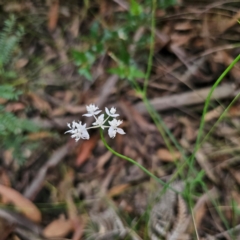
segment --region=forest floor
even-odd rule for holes
[[[240,55],[240,1],[142,0],[106,0],[96,1],[29,0],[15,1],[0,1],[0,182],[0,240],[39,240],[122,239],[147,240],[166,239],[171,240],[199,239],[203,240],[226,239],[240,239],[240,103],[239,99],[240,62],[232,63]],[[84,116],[90,103],[96,105],[106,115],[105,108],[115,107],[125,134],[116,134],[116,138],[109,138],[108,129],[103,130],[104,139],[110,147],[110,152],[106,147],[98,129],[89,129],[89,140],[82,139],[75,141],[67,131],[74,121],[85,123],[89,128],[95,119]],[[137,166],[117,155],[114,151],[137,161]],[[153,177],[142,170],[141,166],[148,170]],[[229,67],[228,74],[222,74]]]

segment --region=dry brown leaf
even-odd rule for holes
[[[71,33],[74,38],[76,38],[79,34],[80,18],[79,14],[77,14],[73,17],[72,22],[69,28],[69,32]]]
[[[20,69],[26,66],[29,61],[29,60],[25,58],[22,58],[18,60],[15,65],[16,69]]]
[[[193,214],[197,230],[198,229],[199,229],[203,220],[204,217],[207,210],[207,206],[206,204],[210,202],[212,199],[216,199],[218,196],[217,190],[214,188],[204,194],[200,197],[195,205],[193,210]],[[191,233],[195,232],[195,228],[192,221],[189,227],[188,232]]]
[[[183,45],[188,44],[189,42],[194,36],[193,34],[189,34],[185,35],[178,33],[175,32],[171,34],[171,40],[170,49],[172,49],[172,46],[179,47]]]
[[[67,112],[65,108],[61,107],[57,107],[59,108],[55,108],[51,113],[52,117],[64,116],[62,115],[66,114],[66,112]]]
[[[59,15],[59,1],[57,0],[53,0],[50,7],[48,17],[48,29],[49,31],[53,31],[56,27]]]
[[[130,187],[130,184],[120,184],[122,185],[118,185],[111,188],[108,192],[108,196],[110,197],[114,197],[121,194],[123,192]]]
[[[15,112],[21,110],[23,110],[25,107],[25,105],[19,102],[14,102],[16,103],[11,103],[7,104],[6,109],[5,107],[6,111],[11,112]]]
[[[224,64],[226,67],[230,65],[234,59],[233,58],[233,57],[229,55],[226,51],[220,51],[216,53],[215,52],[214,58],[213,56],[214,61]],[[231,71],[229,73],[235,80],[239,82],[240,76],[240,67],[238,63],[231,69]]]
[[[0,168],[0,184],[4,185],[5,186],[10,187],[11,185],[10,179],[6,172],[3,168]]]
[[[219,118],[222,113],[223,113],[224,109],[223,110],[222,106],[218,106],[218,107],[210,111],[205,115],[205,119],[203,119],[207,122],[212,120],[213,119]]]
[[[12,164],[13,158],[13,150],[11,149],[7,150],[6,149],[3,153],[3,156],[4,164],[6,164],[6,166],[10,166],[8,165]]]
[[[112,155],[113,154],[109,151],[107,151],[107,152],[98,158],[98,160],[97,164],[96,169],[101,171],[103,167],[108,161],[111,157]]]
[[[29,93],[28,94],[28,95],[31,99],[33,103],[34,107],[40,111],[45,112],[49,112],[51,111],[51,107],[48,102],[47,102],[41,98],[41,97],[36,94],[32,92],[31,92]]]
[[[9,100],[3,99],[5,98],[0,98],[0,104],[3,104],[7,102]]]
[[[195,207],[194,208],[194,217],[197,230],[200,226],[202,222],[203,218],[205,215],[207,209],[206,206],[206,200],[204,195],[204,198],[200,198]],[[192,227],[192,231],[194,231],[193,225]]]
[[[68,235],[73,229],[72,223],[71,220],[67,219],[65,219],[62,217],[53,221],[47,226],[46,227],[43,231],[43,235],[46,237],[64,237]]]
[[[70,105],[61,106],[57,108],[55,108],[52,112],[52,116],[60,116],[66,114],[67,112],[73,114],[83,114],[86,110],[85,111],[85,106],[75,106],[68,104]]]
[[[194,29],[193,28],[193,26],[191,22],[189,21],[185,21],[183,22],[176,22],[174,26],[174,30],[181,31],[185,31]]]
[[[51,137],[53,135],[49,132],[44,131],[40,132],[39,132],[28,134],[27,137],[28,140],[34,141],[47,138]]]
[[[4,204],[11,203],[13,203],[17,208],[19,210],[28,218],[35,222],[40,222],[41,220],[41,213],[38,209],[33,203],[18,192],[15,190],[11,188],[1,185],[0,186],[0,196],[1,194],[4,198]]]
[[[74,233],[73,231],[73,233],[72,240],[77,240],[81,239],[82,235],[83,235],[86,222],[84,219],[79,216],[78,217],[77,211],[78,213],[77,208],[72,198],[71,191],[68,191],[67,195],[66,193],[66,201],[68,210],[68,214],[69,218],[71,221]]]
[[[228,113],[231,117],[235,117],[240,116],[240,105],[236,105],[238,106],[233,106],[229,109]]]
[[[179,195],[178,196],[178,213],[176,217],[173,229],[169,235],[167,239],[170,240],[189,239],[189,236],[185,233],[187,228],[189,224],[189,219],[188,215],[187,206],[183,198]]]
[[[79,152],[76,160],[76,164],[78,167],[82,165],[89,157],[91,154],[93,149],[96,145],[97,144],[98,136],[96,135],[92,137],[88,140],[81,143],[83,144],[81,144],[78,152]]]
[[[221,32],[219,33],[223,34],[226,30],[230,28],[236,24],[238,24],[238,21],[240,17],[240,11],[238,11],[233,17],[232,19],[226,21],[224,25],[225,26],[221,28]],[[223,22],[222,20],[221,23]]]
[[[179,159],[181,156],[182,155],[178,152],[170,153],[169,150],[161,148],[161,150],[160,148],[157,152],[157,155],[161,161],[170,162],[172,162]]]
[[[27,4],[23,2],[5,2],[7,3],[3,4],[4,11],[9,12],[20,12],[27,9],[29,7],[28,4]]]
[[[196,132],[195,128],[194,128],[192,123],[189,118],[185,117],[181,117],[179,118],[179,122],[180,122],[184,125],[185,129],[184,130],[183,137],[187,139],[187,141],[194,141],[192,140],[196,139]]]
[[[219,178],[217,177],[215,172],[212,166],[208,160],[206,156],[202,151],[198,150],[198,151],[195,156],[196,156],[196,159],[198,163],[201,167],[206,173],[207,177],[212,181],[217,184],[219,183]]]
[[[236,180],[239,185],[240,183],[240,174],[238,170],[235,170],[231,168],[228,169],[229,171],[235,179]]]

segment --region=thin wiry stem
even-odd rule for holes
[[[140,168],[143,171],[149,176],[153,178],[155,180],[160,183],[164,186],[166,186],[170,189],[176,193],[181,194],[176,190],[171,187],[168,183],[166,183],[157,177],[140,164],[134,160],[128,157],[117,152],[108,145],[103,135],[103,132],[101,128],[100,131],[101,139],[107,149],[115,155],[121,158],[126,160]]]
[[[152,3],[151,20],[151,29],[150,46],[150,50],[148,59],[147,70],[145,76],[144,82],[143,91],[144,96],[146,96],[148,81],[149,79],[152,66],[152,62],[154,47],[155,29],[155,18],[156,4],[156,0],[153,0]]]

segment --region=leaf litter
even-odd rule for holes
[[[41,130],[31,133],[20,132],[28,141],[38,143],[36,147],[25,152],[27,163],[23,165],[18,164],[12,149],[1,148],[0,175],[0,239],[75,239],[193,239],[196,233],[199,239],[238,239],[240,218],[239,213],[240,204],[239,189],[239,101],[230,107],[229,111],[204,143],[196,155],[195,170],[199,173],[195,179],[196,187],[192,193],[193,204],[189,203],[188,196],[184,195],[184,187],[178,182],[173,183],[181,194],[177,194],[168,189],[165,193],[161,193],[159,199],[152,200],[162,189],[135,167],[114,156],[105,149],[96,132],[90,141],[76,144],[62,133],[66,130],[66,123],[80,118],[86,106],[94,101],[101,108],[116,106],[124,120],[123,124],[126,135],[117,137],[114,141],[107,140],[114,149],[134,159],[165,181],[178,178],[182,175],[189,181],[186,171],[179,173],[177,166],[185,163],[186,159],[180,149],[168,149],[165,137],[160,135],[158,130],[141,99],[141,94],[132,90],[133,83],[113,74],[109,74],[108,69],[116,67],[120,61],[127,65],[135,64],[141,71],[145,71],[149,46],[146,37],[149,33],[149,25],[143,22],[129,31],[119,19],[129,13],[133,14],[129,20],[147,12],[148,8],[137,8],[136,1],[110,1],[105,0],[82,3],[57,1],[27,1],[23,5],[12,1],[0,4],[3,18],[14,12],[27,33],[21,42],[22,53],[19,49],[14,55],[15,59],[12,67],[20,77],[10,83],[24,91],[19,99],[8,100],[1,98],[1,103],[7,111],[13,113],[20,118],[28,119],[40,126]],[[205,5],[191,1],[176,1],[176,5],[157,9],[153,62],[147,94],[149,100],[188,156],[192,153],[197,135],[201,114],[206,97],[217,78],[239,53],[239,8],[236,1],[210,1]],[[207,134],[233,98],[238,94],[240,74],[238,63],[215,90],[205,121],[204,135]],[[71,50],[88,52],[88,59],[80,67],[75,65]],[[101,36],[104,32],[106,52],[102,53]],[[143,78],[137,77],[138,84],[143,84]],[[88,75],[92,75],[93,81],[86,80]],[[91,125],[93,120],[89,118],[86,125]],[[203,180],[207,189],[200,188]],[[111,34],[119,39],[111,39]],[[119,30],[119,24],[124,27]],[[88,37],[90,31],[93,37]]]

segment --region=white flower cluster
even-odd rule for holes
[[[104,119],[104,113],[97,117],[96,115],[97,115],[103,110],[99,110],[99,108],[93,104],[88,105],[90,106],[86,106],[87,111],[88,112],[82,116],[93,117],[94,117],[96,121],[92,124],[94,126],[86,128],[86,124],[82,125],[82,124],[79,120],[79,123],[78,123],[74,121],[73,120],[72,125],[69,123],[67,124],[70,129],[64,133],[68,133],[72,134],[71,138],[75,138],[76,142],[80,139],[90,139],[89,134],[87,130],[89,129],[101,127],[102,129],[107,128],[108,128],[108,133],[110,137],[110,138],[114,138],[116,135],[116,133],[122,134],[126,134],[125,133],[122,129],[117,127],[123,122],[120,120],[114,119],[120,115],[116,113],[116,108],[112,107],[111,109],[105,108],[105,111],[107,115],[108,115],[106,119]],[[111,121],[107,121],[110,125],[111,126],[106,126],[105,124],[106,122],[110,117],[115,118]]]

